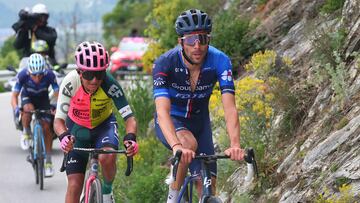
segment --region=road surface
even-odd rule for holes
[[[0,170],[0,202],[13,203],[63,203],[66,190],[66,177],[65,173],[60,173],[59,170],[62,160],[62,153],[59,147],[58,141],[54,139],[54,153],[52,158],[55,169],[55,175],[51,178],[45,178],[44,183],[44,191],[40,190],[39,186],[35,184],[35,176],[31,164],[26,161],[27,152],[20,149],[20,131],[15,130],[12,114],[12,109],[10,103],[10,93],[0,93],[0,134],[1,138],[0,145],[0,159],[1,163]]]

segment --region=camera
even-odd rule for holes
[[[27,29],[32,29],[36,23],[39,19],[40,18],[39,14],[34,14],[30,13],[27,9],[21,9],[19,12],[19,20],[11,27],[17,32],[20,28]]]

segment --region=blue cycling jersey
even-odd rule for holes
[[[222,52],[214,47],[210,46],[205,60],[202,66],[196,86],[195,90],[191,92],[189,71],[181,57],[181,46],[177,46],[160,56],[155,62],[153,70],[153,93],[154,99],[158,97],[166,97],[170,99],[171,103],[171,115],[187,118],[198,115],[205,115],[202,113],[208,113],[208,103],[214,86],[218,80],[219,82],[221,93],[235,93],[232,75],[232,67],[229,57]]]
[[[56,78],[54,73],[49,69],[45,71],[44,75],[39,84],[35,83],[31,78],[29,73],[26,68],[25,68],[17,74],[17,80],[15,85],[12,91],[17,92],[23,91],[21,93],[30,97],[37,97],[48,98],[48,89],[51,84],[52,87],[55,92],[59,91],[59,87],[56,81]]]

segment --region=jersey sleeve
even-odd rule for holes
[[[166,58],[162,56],[156,60],[153,66],[153,72],[152,70],[153,78],[153,96],[155,100],[158,97],[165,97],[170,98],[169,89],[168,79],[169,75],[168,73],[169,67],[169,63],[166,59]]]
[[[230,60],[225,54],[221,53],[218,55],[217,72],[217,76],[219,83],[220,89],[222,94],[227,93],[235,94],[235,90],[234,85],[232,71],[232,65]]]
[[[76,70],[73,70],[65,76],[60,86],[59,94],[58,98],[56,111],[55,118],[59,118],[65,120],[67,116],[70,104],[71,97],[74,95],[76,90],[79,85],[81,85],[80,79],[77,79],[77,74]]]
[[[26,75],[26,71],[23,70],[19,72],[16,76],[16,82],[12,89],[13,92],[18,92],[19,94],[23,86]]]
[[[59,85],[57,83],[56,77],[54,73],[52,72],[54,71],[49,70],[49,77],[52,88],[54,91],[54,92],[58,92],[59,90]]]
[[[118,111],[124,120],[125,120],[130,117],[134,115],[133,114],[131,107],[130,107],[122,89],[120,85],[115,79],[109,72],[105,73],[107,74],[105,80],[101,85],[106,94],[112,99]]]

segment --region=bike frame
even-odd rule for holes
[[[83,203],[88,203],[90,198],[89,196],[91,188],[92,183],[97,180],[99,180],[101,185],[101,181],[98,177],[98,169],[99,165],[98,158],[98,154],[110,154],[114,153],[121,154],[126,154],[126,150],[110,150],[91,148],[73,148],[74,151],[85,152],[89,153],[89,159],[90,159],[88,171],[90,175],[86,178],[84,187],[83,191],[85,194],[85,198],[82,194],[81,200],[85,202]],[[133,169],[133,158],[131,157],[127,157],[127,168],[125,173],[126,177],[130,175]],[[60,170],[61,172],[65,171],[66,167],[67,154],[65,154],[62,165]]]
[[[38,157],[38,146],[41,146],[43,150],[43,152],[42,154],[44,159],[46,159],[46,155],[45,144],[44,138],[43,129],[40,122],[39,117],[38,119],[34,113],[32,117],[34,123],[33,126],[33,151],[32,151],[34,159],[35,161]],[[37,143],[39,139],[38,138],[40,137],[41,142],[40,144],[42,145],[38,145],[38,143]],[[40,134],[36,133],[38,132],[38,129],[40,129]]]
[[[179,193],[179,197],[177,201],[179,203],[181,203],[183,198],[188,197],[188,203],[192,203],[192,199],[193,197],[192,193],[193,187],[193,182],[201,177],[202,183],[202,194],[200,198],[200,203],[206,203],[208,198],[212,197],[212,183],[210,171],[209,166],[210,163],[214,162],[218,159],[227,159],[231,157],[224,155],[199,155],[194,158],[200,160],[201,165],[200,174],[190,175],[191,176],[186,176],[183,184]],[[258,175],[257,165],[256,163],[254,151],[251,147],[250,149],[246,149],[246,153],[244,159],[248,165],[252,165],[250,172],[248,166],[248,175],[255,172],[257,177]],[[176,178],[177,168],[180,162],[181,156],[181,151],[177,151],[175,155],[172,159],[173,170],[172,173],[174,181]],[[189,191],[188,190],[188,185],[190,186]]]
[[[89,174],[88,178],[87,178],[84,186],[85,198],[85,203],[89,203],[89,197],[91,185],[97,178],[98,180],[98,165],[99,167],[98,159],[97,155],[92,152],[91,152],[89,156],[90,156],[90,161]]]

